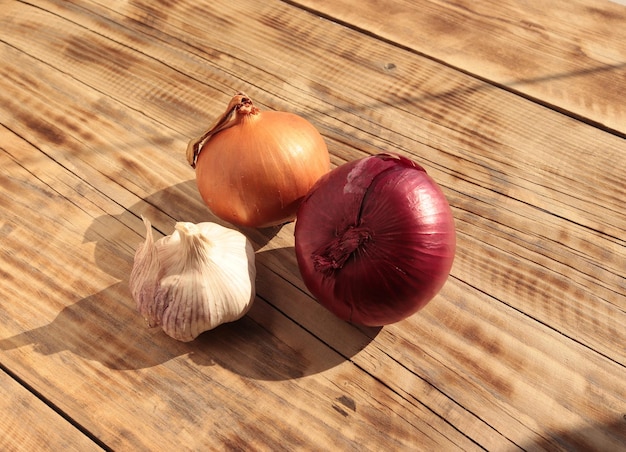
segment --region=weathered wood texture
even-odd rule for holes
[[[296,0],[297,4],[351,27],[398,44],[489,82],[521,94],[543,104],[626,135],[626,92],[623,87],[626,83],[626,7],[605,0],[578,0],[526,1],[508,0],[497,2],[488,0],[452,1],[435,0],[414,2],[406,1],[364,0],[356,8],[351,0]]]
[[[370,27],[367,1],[359,16],[346,16],[341,2],[309,5],[355,25],[337,24],[286,2],[235,0],[229,2],[65,1],[41,0],[27,3],[6,0],[0,4],[0,266],[0,363],[35,391],[29,399],[19,387],[15,397],[37,407],[39,393],[107,447],[122,450],[198,448],[282,450],[411,450],[620,449],[626,440],[626,241],[626,144],[625,139],[498,87],[498,71],[480,74],[492,84],[440,63],[447,54],[435,47],[424,57],[394,35],[385,41],[357,29]],[[327,140],[334,165],[386,149],[416,158],[441,185],[453,208],[458,232],[458,253],[449,281],[436,299],[411,319],[377,330],[341,323],[314,301],[300,279],[293,250],[293,224],[270,230],[245,230],[257,249],[257,298],[251,312],[241,321],[220,327],[189,344],[174,342],[157,329],[146,329],[126,288],[133,255],[144,234],[141,214],[150,218],[158,235],[171,233],[175,221],[215,220],[202,204],[184,154],[186,142],[222,112],[234,90],[243,89],[263,107],[297,112],[315,123]],[[588,113],[605,112],[605,117],[578,114],[618,129],[626,120],[617,92],[607,96],[601,70],[583,85]],[[595,27],[592,34],[563,22],[555,24],[558,34],[583,42],[605,42],[604,55],[622,52],[623,41],[614,43],[615,27]],[[493,47],[489,65],[509,74],[508,59],[497,52],[517,52],[513,38]],[[553,50],[544,60],[586,65],[585,58]],[[556,88],[552,97],[540,90],[530,96],[569,110]],[[551,32],[535,33],[536,46],[552,47]],[[423,41],[436,42],[436,35],[416,28]],[[501,8],[501,3],[475,2],[476,8]],[[499,26],[515,36],[517,20]],[[3,376],[3,392],[13,393],[15,385]],[[456,11],[470,11],[462,2],[445,3]],[[593,3],[598,11],[617,12],[604,3]],[[467,29],[466,48],[478,37]],[[431,2],[412,2],[428,10]]]
[[[0,406],[3,415],[0,419],[0,450],[9,451],[59,450],[74,451],[81,451],[103,450],[99,446],[82,433],[64,418],[55,412],[41,400],[33,396],[32,392],[22,386],[4,371],[0,370]]]

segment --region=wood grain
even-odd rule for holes
[[[12,243],[26,233],[30,247],[17,255],[3,255],[3,268],[22,269],[20,277],[3,282],[3,291],[14,300],[41,300],[33,304],[9,303],[3,306],[3,338],[0,342],[4,360],[90,432],[112,448],[137,447],[153,450],[160,447],[175,447],[181,442],[190,448],[227,446],[237,448],[252,444],[289,447],[300,444],[314,444],[321,450],[335,446],[351,450],[355,438],[369,437],[372,442],[405,449],[417,441],[435,448],[473,448],[472,442],[441,419],[424,420],[418,416],[419,410],[338,354],[259,298],[249,319],[217,330],[192,344],[176,343],[156,330],[148,330],[134,311],[125,279],[108,285],[106,281],[128,273],[133,253],[123,244],[142,239],[114,215],[89,216],[95,205],[86,210],[73,205],[65,196],[54,195],[51,187],[40,180],[21,199],[27,204],[8,203],[5,244],[11,249],[20,249]],[[47,211],[66,212],[53,239],[28,232],[40,218],[27,205],[48,191]],[[42,178],[68,182],[68,186],[81,187],[81,181],[59,166]],[[11,175],[2,182],[29,179],[3,152],[2,167]],[[27,153],[38,151],[8,135],[2,140],[29,161]],[[23,287],[22,279],[45,281],[45,292],[39,287]],[[274,417],[277,407],[289,414],[279,425]],[[288,336],[288,344],[268,332],[275,328]],[[88,257],[94,238],[102,248],[95,251],[96,261]],[[83,188],[86,197],[99,197],[88,186]],[[84,237],[71,231],[78,224],[86,232]],[[174,419],[177,430],[163,434]],[[324,371],[323,378],[306,378]],[[21,352],[24,347],[32,349],[25,357]],[[3,189],[3,199],[11,199]]]
[[[625,140],[403,49],[281,2],[256,3],[242,0],[223,5],[183,1],[157,7],[151,2],[41,2],[5,4],[0,19],[0,123],[1,267],[7,274],[0,284],[0,362],[67,413],[76,423],[114,449],[153,449],[157,447],[347,450],[380,449],[618,449],[624,441],[626,282],[624,276],[626,215],[621,206],[625,194]],[[174,343],[157,330],[147,330],[135,310],[126,284],[134,251],[144,234],[140,215],[149,216],[159,234],[170,234],[175,221],[215,220],[202,204],[184,157],[185,142],[219,114],[235,89],[245,89],[261,106],[299,112],[317,125],[328,141],[334,165],[382,150],[399,151],[422,162],[448,195],[457,223],[459,251],[451,277],[439,296],[417,316],[378,331],[342,323],[312,300],[301,281],[293,252],[293,224],[268,230],[246,230],[257,250],[257,298],[253,310],[240,322],[218,328],[191,344]]]
[[[623,137],[626,133],[626,96],[622,88],[626,80],[626,7],[605,0],[585,1],[511,1],[493,2],[488,0],[460,1],[387,2],[379,0],[367,0],[359,3],[358,9],[350,0],[297,0],[297,4],[358,30],[381,38],[529,98],[555,109],[615,131]],[[388,60],[386,64],[398,67],[398,62]]]
[[[59,450],[76,451],[90,451],[103,450],[99,446],[73,426],[34,395],[27,389],[19,385],[11,376],[0,370],[0,409],[4,415],[0,419],[0,448],[4,451]]]

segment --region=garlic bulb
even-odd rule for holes
[[[172,235],[154,241],[150,222],[143,218],[147,230],[145,242],[137,249],[129,283],[131,292],[139,311],[150,327],[161,326],[167,335],[181,341],[192,341],[202,332],[212,329],[221,324],[239,319],[250,309],[255,296],[255,257],[253,247],[247,238],[240,232],[209,222],[196,224],[185,222],[178,222]]]

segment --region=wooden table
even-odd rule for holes
[[[0,408],[0,450],[407,450],[626,450],[626,6],[601,0],[404,1],[348,0],[111,1],[0,0]],[[451,275],[442,291],[426,308],[404,321],[378,329],[354,326],[336,318],[313,300],[300,278],[293,246],[293,224],[267,230],[244,230],[256,246],[257,298],[248,316],[183,344],[145,326],[127,287],[135,250],[145,237],[141,215],[151,219],[156,236],[171,234],[175,221],[217,221],[203,205],[184,155],[186,144],[222,112],[235,90],[244,90],[263,108],[295,112],[310,120],[324,134],[333,166],[381,151],[397,152],[417,160],[442,187],[453,208],[459,247]]]

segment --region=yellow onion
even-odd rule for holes
[[[266,227],[280,224],[293,220],[301,202],[315,182],[330,170],[330,158],[325,142],[315,127],[305,119],[292,113],[275,111],[260,111],[244,93],[237,93],[231,100],[225,113],[200,137],[190,141],[187,150],[187,158],[191,166],[195,168],[198,189],[205,203],[216,216],[235,225],[250,227]]]

